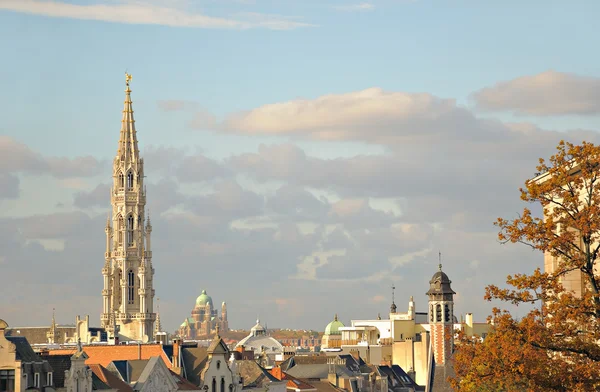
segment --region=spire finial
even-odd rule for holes
[[[334,317],[334,321],[338,321],[338,314],[336,313]]]
[[[77,346],[77,350],[78,352],[82,352],[83,351],[81,342],[81,338],[79,337],[78,336]]]
[[[215,339],[219,339],[220,337],[219,332],[220,334],[220,328],[218,322],[215,327],[216,335],[215,334]]]
[[[438,268],[439,266],[439,271],[442,271],[441,255],[441,251],[439,251],[439,263]]]
[[[125,71],[126,85],[128,88],[129,86],[129,84],[132,78],[131,74],[129,74],[126,72]]]
[[[395,302],[395,287],[393,283],[391,288],[392,290],[392,304],[396,303]]]

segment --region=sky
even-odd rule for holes
[[[417,311],[426,311],[428,281],[437,270],[441,251],[443,268],[453,282],[456,315],[472,312],[476,321],[484,321],[495,304],[483,300],[486,284],[503,285],[508,274],[526,273],[543,266],[542,255],[520,245],[500,245],[493,222],[499,217],[514,218],[524,206],[517,190],[534,174],[538,158],[551,156],[559,140],[599,142],[600,96],[600,55],[594,47],[600,3],[593,1],[321,0],[0,0],[0,187],[0,317],[13,326],[48,325],[55,307],[58,323],[73,323],[76,315],[90,315],[93,324],[99,324],[105,239],[104,227],[110,204],[111,161],[116,153],[127,70],[133,77],[131,85],[140,149],[145,161],[148,201],[153,227],[154,280],[163,327],[173,332],[190,313],[196,298],[204,288],[217,305],[226,300],[231,328],[250,328],[258,317],[270,327],[323,329],[336,312],[343,322],[388,314],[394,285],[398,310],[406,312],[410,295],[415,297]]]

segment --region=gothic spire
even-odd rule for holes
[[[130,82],[132,78],[131,75],[126,73],[126,85],[124,106],[121,124],[120,136],[117,157],[123,160],[129,159],[134,160],[138,160],[139,156],[138,146],[131,98]]]

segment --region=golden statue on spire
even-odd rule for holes
[[[128,74],[127,72],[125,73],[126,79],[126,85],[129,86],[129,84],[132,78],[131,74]]]

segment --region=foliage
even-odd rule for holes
[[[539,268],[531,274],[519,274],[506,278],[511,289],[487,286],[485,299],[499,300],[516,305],[532,303],[536,307],[519,321],[506,312],[495,308],[492,316],[494,327],[485,341],[460,335],[455,356],[456,379],[451,380],[456,391],[585,391],[600,390],[600,278],[593,273],[598,269],[600,246],[600,147],[586,142],[576,145],[560,141],[555,154],[547,162],[541,159],[537,169],[542,174],[526,183],[521,192],[521,199],[530,203],[541,203],[545,218],[535,217],[527,207],[515,220],[498,219],[496,223],[500,230],[499,240],[504,243],[520,243],[545,253],[546,263],[554,266],[543,273]],[[583,293],[579,295],[563,286],[567,280],[581,282]]]

